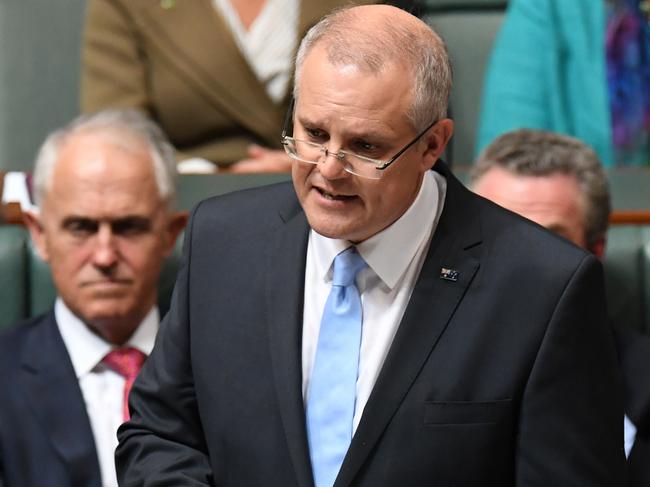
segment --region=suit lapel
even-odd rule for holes
[[[299,486],[309,487],[313,485],[305,426],[305,419],[302,392],[302,341],[304,281],[308,228],[304,212],[298,211],[287,219],[285,224],[273,235],[268,247],[266,275],[267,279],[267,304],[269,325],[271,356],[278,402],[287,443]]]
[[[216,11],[210,0],[193,0],[177,3],[173,9],[163,9],[158,2],[147,2],[137,19],[140,29],[150,38],[151,48],[189,85],[206,100],[208,104],[220,112],[225,113],[266,140],[275,141],[279,136],[278,120],[282,120],[284,109],[273,102],[242,55],[227,25]],[[177,42],[179,35],[184,39],[182,43]]]
[[[84,400],[73,368],[66,349],[55,322],[54,315],[51,313],[44,318],[44,322],[32,330],[21,360],[21,380],[33,414],[44,430],[53,448],[67,465],[72,479],[71,484],[77,486],[101,486],[99,464]]]
[[[447,177],[447,193],[444,210],[434,234],[429,250],[401,323],[365,409],[335,486],[340,487],[350,485],[408,392],[423,366],[435,347],[478,269],[479,263],[467,250],[480,243],[480,233],[476,213],[471,211],[471,200],[466,197],[466,190],[439,162],[441,172]],[[459,274],[456,281],[441,278],[441,268],[453,269]]]
[[[229,116],[271,144],[277,143],[281,128],[278,121],[283,120],[286,103],[277,105],[270,97],[241,53],[226,23],[215,10],[211,0],[197,0],[179,1],[173,8],[163,9],[159,0],[149,0],[132,8],[138,11],[135,20],[153,51],[214,109]],[[319,20],[321,16],[342,4],[342,0],[324,0],[319,2],[303,2],[299,17],[299,41],[307,30]],[[184,37],[182,43],[177,42],[180,36]]]

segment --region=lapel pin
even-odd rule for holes
[[[176,4],[176,1],[174,0],[160,0],[160,5],[163,9],[168,10],[174,8]]]
[[[452,281],[454,282],[458,281],[459,276],[459,272],[456,270],[443,267],[440,272],[440,278],[446,280]]]

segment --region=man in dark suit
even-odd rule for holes
[[[35,197],[40,211],[25,215],[35,247],[50,266],[58,296],[53,311],[15,326],[0,337],[0,471],[0,487],[116,487],[113,452],[117,442],[115,433],[128,411],[124,411],[124,398],[142,361],[152,348],[158,326],[156,285],[163,260],[172,250],[177,234],[185,224],[185,215],[173,211],[175,188],[175,162],[172,150],[157,127],[136,111],[108,111],[77,119],[47,139],[40,150],[34,171]]]
[[[611,205],[607,178],[596,153],[584,143],[572,137],[551,132],[528,129],[519,129],[497,137],[479,156],[470,175],[471,185],[477,193],[546,227],[591,252],[600,259],[604,258]],[[647,424],[650,419],[650,384],[647,365],[650,361],[650,338],[630,330],[615,329],[614,334],[619,356],[624,386],[625,426],[625,451],[628,458],[628,487],[645,487],[650,485],[650,432]]]
[[[445,117],[451,74],[443,42],[424,23],[396,8],[379,5],[342,10],[324,19],[307,34],[297,57],[293,124],[288,123],[282,140],[293,161],[292,182],[204,201],[194,211],[185,239],[185,255],[170,311],[129,399],[133,416],[118,432],[117,467],[121,486],[182,485],[314,487],[439,486],[621,486],[623,472],[621,405],[614,346],[605,318],[601,265],[594,256],[466,190],[438,159],[451,135],[453,122]]]

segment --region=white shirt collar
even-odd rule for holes
[[[59,296],[55,303],[54,310],[56,322],[71,360],[78,379],[91,372],[101,361],[108,352],[114,347],[89,329],[66,305]],[[136,348],[147,355],[152,352],[159,323],[159,310],[154,306],[145,317],[128,341],[126,345]]]
[[[401,217],[388,227],[366,240],[355,246],[368,265],[377,275],[385,285],[392,289],[397,285],[420,247],[427,242],[437,221],[432,220],[431,215],[441,215],[437,208],[444,203],[442,196],[445,192],[441,185],[446,185],[446,180],[432,171],[426,171],[419,192],[413,203]],[[311,243],[314,247],[316,258],[317,273],[327,282],[332,278],[331,270],[334,257],[351,245],[349,241],[325,237],[311,230]]]

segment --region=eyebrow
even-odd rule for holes
[[[371,130],[363,129],[363,131],[359,131],[351,130],[345,132],[345,140],[364,140],[385,141],[389,136],[386,134]],[[327,124],[327,121],[315,121],[303,116],[297,116],[295,121],[304,127],[309,128],[321,128],[329,133],[329,130],[325,130],[323,127]]]
[[[299,123],[304,126],[314,127],[317,126],[321,126],[325,124],[325,122],[321,121],[317,121],[313,120],[303,115],[301,116],[295,116],[294,121],[294,123]]]
[[[84,216],[72,215],[63,219],[61,226],[65,228],[78,223],[85,223],[99,226],[100,223],[105,222],[109,224],[114,231],[122,227],[131,225],[151,227],[152,218],[140,215],[127,215],[123,217],[115,218],[95,218]]]

